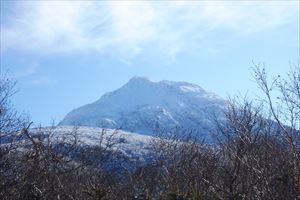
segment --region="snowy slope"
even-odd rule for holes
[[[70,112],[59,125],[72,125],[107,128],[116,128],[127,131],[150,135],[154,135],[158,132],[170,132],[175,130],[180,131],[192,130],[202,135],[207,135],[212,123],[213,116],[222,116],[222,109],[226,102],[214,94],[207,92],[199,86],[184,82],[175,82],[167,81],[153,82],[146,78],[138,77],[134,77],[126,84],[119,89],[105,94],[97,101],[93,103],[85,105]]]
[[[150,153],[150,148],[149,146],[152,141],[155,140],[155,137],[128,132],[112,129],[107,129],[86,127],[62,126],[58,126],[54,129],[50,128],[43,128],[31,129],[31,133],[41,133],[46,134],[51,132],[51,137],[53,142],[58,141],[67,140],[74,141],[74,134],[76,131],[77,141],[77,145],[83,146],[100,146],[104,148],[110,146],[114,150],[121,152],[125,155],[131,158],[143,159],[147,157]]]

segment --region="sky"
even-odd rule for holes
[[[72,109],[97,100],[105,93],[119,88],[134,76],[143,76],[155,81],[165,80],[190,82],[199,85],[208,91],[213,92],[224,98],[238,94],[256,95],[258,91],[251,74],[253,63],[263,63],[271,75],[284,74],[289,70],[291,63],[300,64],[299,37],[299,1],[153,1],[10,1],[1,0],[0,49],[0,63],[2,74],[17,81],[18,93],[11,99],[18,110],[27,113],[36,124],[48,125],[54,122],[58,123]]]

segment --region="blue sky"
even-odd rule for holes
[[[38,124],[49,125],[53,119],[58,122],[71,110],[81,105],[95,101],[104,93],[118,88],[128,81],[133,75],[145,76],[155,81],[165,80],[184,81],[194,83],[225,98],[229,95],[242,94],[256,95],[257,89],[251,77],[251,71],[252,61],[264,63],[271,74],[283,74],[289,70],[289,62],[299,64],[299,1],[246,1],[242,2],[234,1],[183,1],[169,2],[133,1],[129,2],[107,1],[1,1],[1,69],[10,77],[18,81],[19,92],[15,95],[13,102],[19,110],[29,113],[33,121]]]

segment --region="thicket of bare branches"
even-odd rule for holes
[[[113,141],[108,141],[102,142],[103,138],[96,142],[105,144],[93,146],[83,146],[79,141],[77,129],[64,134],[64,138],[56,135],[55,126],[48,129],[42,128],[33,130],[28,128],[23,128],[19,134],[24,137],[15,143],[16,148],[11,149],[9,153],[1,157],[1,160],[5,160],[5,168],[1,168],[1,187],[0,193],[1,199],[101,199],[110,195],[113,186],[122,181],[127,175],[126,163],[130,162],[127,157],[112,148],[116,143]],[[104,130],[101,134],[108,134]]]
[[[1,93],[0,106],[0,185],[0,199],[90,199],[100,199],[110,193],[111,186],[121,180],[123,171],[121,163],[129,162],[126,157],[112,149],[117,142],[112,139],[114,134],[110,135],[104,130],[99,138],[98,145],[92,146],[84,146],[79,143],[78,131],[76,128],[68,133],[58,135],[55,131],[55,127],[47,128],[39,128],[31,129],[32,124],[26,117],[15,110],[10,101],[11,96],[15,94],[15,82],[2,78],[0,84]]]
[[[152,144],[158,158],[151,163],[141,167],[132,174],[131,180],[126,193],[139,199],[270,199],[300,199],[299,158],[300,149],[299,134],[300,77],[299,68],[291,71],[286,78],[277,77],[270,82],[264,68],[260,66],[254,66],[255,80],[265,96],[260,98],[259,101],[254,100],[234,98],[228,100],[227,107],[224,112],[225,120],[216,121],[215,139],[211,145],[201,143],[195,138],[180,138],[173,136],[156,140]],[[126,199],[131,199],[128,195]]]
[[[9,99],[13,86],[11,82],[1,82],[1,99],[1,138],[7,138],[12,135],[17,136],[18,140],[12,140],[6,145],[1,145],[0,199],[138,199],[142,200],[151,199],[185,200],[190,199],[262,199],[300,199],[300,143],[299,139],[300,113],[300,71],[299,67],[291,71],[286,78],[278,77],[270,81],[266,71],[261,66],[254,66],[254,73],[255,80],[265,96],[258,101],[237,98],[229,99],[224,114],[224,120],[219,120],[215,122],[214,140],[210,143],[205,143],[195,136],[179,137],[180,133],[154,139],[151,146],[155,156],[145,164],[137,166],[121,154],[111,148],[117,143],[113,141],[105,146],[101,145],[91,147],[79,145],[77,129],[69,133],[69,137],[53,139],[54,130],[37,129],[33,132],[27,119],[21,117],[9,104]]]

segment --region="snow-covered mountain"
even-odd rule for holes
[[[194,84],[183,82],[176,82],[166,81],[154,82],[146,78],[140,77],[133,77],[129,82],[115,91],[104,94],[100,99],[93,103],[85,105],[74,110],[67,114],[65,118],[61,121],[60,125],[70,125],[85,126],[117,129],[149,135],[154,135],[160,132],[171,132],[175,130],[178,132],[187,132],[192,131],[202,135],[207,135],[208,131],[212,125],[214,116],[222,117],[222,107],[224,109],[225,101],[213,93],[207,92],[199,86]]]

